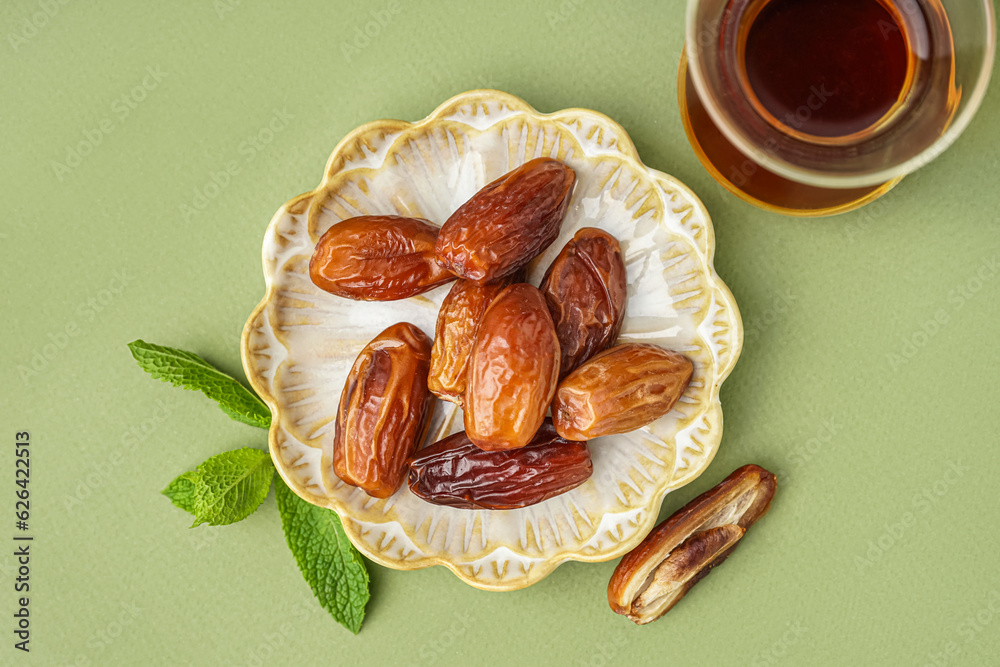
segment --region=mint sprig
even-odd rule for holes
[[[270,425],[271,417],[268,407],[253,393],[233,378],[212,366],[198,355],[178,349],[150,344],[140,339],[128,344],[133,357],[141,368],[155,378],[189,390],[198,390],[217,402],[222,410],[233,419],[249,425],[267,429]]]
[[[342,625],[356,635],[363,621],[365,607],[370,596],[368,572],[361,556],[346,536],[338,515],[334,511],[313,505],[300,498],[278,477],[275,482],[275,495],[287,543],[295,557],[303,576],[322,606]]]
[[[211,457],[199,466],[196,471],[187,472],[175,479],[162,493],[168,496],[174,504],[195,516],[194,528],[204,523],[215,526],[231,524],[242,520],[254,512],[264,501],[268,493],[275,470],[268,453],[254,448],[242,448]]]
[[[369,578],[364,559],[348,539],[337,514],[331,510],[314,506],[298,497],[279,477],[267,452],[252,448],[242,448],[211,457],[195,469],[178,476],[162,492],[177,507],[195,515],[195,524],[224,525],[242,520],[254,512],[265,500],[272,482],[286,540],[306,581],[321,604],[336,621],[355,634],[360,630],[369,596]],[[136,340],[127,346],[140,367],[154,377],[188,389],[199,390],[219,403],[220,408],[233,419],[268,430],[271,422],[270,410],[257,396],[233,378],[215,368],[193,353]]]

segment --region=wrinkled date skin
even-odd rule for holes
[[[366,301],[387,301],[401,299],[420,294],[455,278],[434,260],[434,251],[439,229],[426,220],[393,216],[361,216],[342,221],[332,226],[319,240],[309,264],[310,278],[317,287],[341,297]]]
[[[475,446],[462,431],[419,451],[410,463],[409,487],[414,494],[431,503],[464,509],[479,509],[498,510],[526,507],[571,490],[586,481],[594,471],[586,443],[568,441],[559,437],[550,421],[546,421],[526,446],[516,450],[486,452]]]
[[[596,228],[582,228],[571,239],[552,263],[540,287],[554,321],[561,349],[561,378],[566,376],[591,357],[612,345],[617,338],[623,322],[627,292],[627,277],[619,243],[614,237]]]
[[[469,363],[465,404],[465,430],[472,442],[484,450],[515,449],[526,446],[541,425],[556,389],[559,366],[559,346],[551,316],[539,291],[529,284],[519,283],[506,288],[488,308],[480,324]]]
[[[776,476],[759,466],[751,464],[737,469],[718,485],[690,502],[652,530],[640,544],[622,558],[615,570],[607,589],[608,600],[612,610],[641,625],[651,622],[663,616],[699,581],[729,556],[749,528],[767,512],[777,487]]]
[[[360,488],[373,497],[388,499],[404,482],[408,460],[425,436],[433,399],[427,387],[427,376],[430,362],[431,342],[428,336],[414,325],[403,322],[387,328],[364,348],[353,365],[342,393],[335,428],[333,450],[334,473],[344,482]]]
[[[559,386],[552,407],[553,422],[560,435],[568,440],[587,440],[601,436],[626,432],[642,428],[669,412],[687,388],[693,371],[693,363],[683,355],[649,344],[627,344],[617,346],[597,355],[566,377]]]
[[[537,158],[526,163],[486,186],[452,214],[442,227],[436,243],[436,257],[439,264],[461,278],[482,284],[497,280],[518,270],[540,253],[556,239],[570,200],[570,195],[576,178],[573,170],[559,161],[548,158]]]
[[[464,407],[464,397],[466,390],[466,371],[479,325],[485,312],[494,299],[510,284],[523,280],[523,272],[519,272],[495,283],[481,285],[465,280],[458,280],[443,301],[438,314],[428,385],[431,391],[440,398]]]

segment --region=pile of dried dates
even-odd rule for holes
[[[407,481],[411,492],[428,502],[459,508],[497,510],[525,507],[569,491],[589,479],[593,470],[587,444],[588,439],[639,429],[668,413],[686,390],[692,375],[693,363],[681,354],[649,344],[616,344],[625,312],[626,272],[618,240],[597,228],[581,228],[555,258],[538,287],[525,282],[525,267],[558,237],[576,179],[574,171],[555,159],[539,158],[528,162],[483,188],[439,227],[425,220],[392,216],[363,216],[336,223],[320,238],[309,266],[312,282],[330,293],[349,299],[387,301],[413,297],[450,281],[456,281],[440,307],[433,341],[413,324],[400,322],[383,331],[362,350],[349,373],[340,401],[334,434],[333,465],[338,478],[378,498],[389,498]],[[668,612],[689,589],[729,555],[749,527],[767,511],[777,485],[773,474],[752,465],[743,467],[656,527],[617,567],[607,590],[611,609],[641,625]],[[464,430],[421,449],[436,396],[464,408]]]
[[[669,412],[688,386],[694,365],[681,354],[649,344],[615,345],[625,313],[626,271],[618,240],[597,228],[581,228],[556,257],[538,287],[525,282],[525,266],[558,238],[576,178],[575,171],[555,159],[539,158],[528,162],[486,186],[453,213],[440,228],[426,220],[393,216],[362,216],[335,223],[319,240],[309,266],[311,281],[326,292],[349,299],[387,301],[413,297],[448,282],[456,281],[441,305],[433,341],[413,324],[400,322],[383,331],[362,350],[351,369],[340,400],[334,433],[333,466],[338,478],[378,498],[389,498],[406,480],[413,494],[431,503],[469,509],[513,509],[531,505],[573,489],[588,479],[593,471],[587,440],[641,428]],[[421,449],[436,396],[463,407],[465,430]]]

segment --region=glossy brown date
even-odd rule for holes
[[[408,459],[425,436],[433,399],[427,387],[427,376],[430,362],[431,344],[430,338],[414,325],[403,322],[390,326],[367,345],[358,356],[348,376],[340,401],[334,433],[333,462],[335,474],[346,483],[361,488],[372,497],[389,498],[404,481]]]
[[[552,407],[553,423],[562,437],[572,440],[587,440],[601,436],[631,431],[644,427],[670,411],[687,388],[693,371],[693,363],[683,355],[651,344],[623,344],[598,354],[570,374],[560,383]]]
[[[606,590],[611,609],[638,624],[649,623],[665,614],[699,581],[729,556],[747,530],[767,512],[776,489],[776,477],[757,465],[746,465],[736,470],[717,486],[693,500],[651,531],[637,547],[624,556],[616,568]]]
[[[361,216],[336,223],[320,238],[309,264],[310,278],[317,287],[341,297],[366,301],[385,301],[402,299],[419,294],[452,280],[454,276],[434,261],[434,251],[439,229],[426,220],[393,216]]]
[[[466,379],[468,363],[479,325],[485,312],[494,299],[508,285],[523,279],[523,272],[520,271],[495,283],[481,285],[461,279],[456,282],[443,301],[438,314],[428,384],[430,391],[440,398],[463,406],[467,383]]]
[[[585,482],[593,472],[592,463],[585,443],[567,441],[559,437],[547,419],[527,445],[517,450],[503,451],[482,451],[462,431],[418,451],[409,465],[409,487],[415,495],[432,503],[465,509],[503,510],[529,506],[566,492]]]
[[[479,326],[469,363],[465,404],[465,430],[472,442],[484,450],[516,449],[527,445],[542,423],[556,390],[559,366],[559,346],[551,316],[539,291],[527,283],[518,283],[505,288],[487,309]]]
[[[576,172],[559,161],[548,158],[537,158],[526,163],[486,186],[452,214],[442,227],[436,243],[436,258],[440,265],[460,277],[480,284],[495,281],[518,270],[540,253],[556,239],[568,206]]]
[[[618,241],[610,234],[595,228],[581,228],[564,247],[547,271],[540,287],[554,321],[561,350],[560,378],[564,377],[590,358],[613,344],[617,338],[624,318],[627,286],[626,271]]]

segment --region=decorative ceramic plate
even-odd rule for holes
[[[377,121],[354,130],[334,149],[320,187],[285,204],[272,219],[262,244],[266,294],[247,322],[242,339],[242,359],[249,380],[274,413],[269,438],[271,455],[284,481],[305,500],[337,511],[353,544],[374,562],[403,570],[443,564],[470,585],[489,590],[515,590],[539,581],[565,560],[603,561],[618,557],[636,545],[654,525],[664,494],[697,478],[713,459],[723,432],[719,388],[737,361],[744,335],[734,298],[713,269],[714,235],[709,216],[699,199],[679,181],[643,165],[623,128],[602,114],[577,108],[543,115],[515,96],[481,89],[453,97],[421,122]],[[639,431],[589,441],[595,474],[579,488],[534,506],[510,511],[472,511],[432,505],[414,496],[405,485],[391,499],[377,500],[335,478],[331,465],[334,421],[346,376],[358,353],[374,336],[393,323],[408,320],[433,336],[438,308],[451,284],[400,302],[356,302],[324,293],[310,282],[307,267],[316,242],[332,224],[363,214],[415,216],[441,224],[481,187],[539,155],[557,158],[575,169],[578,179],[559,239],[529,265],[529,279],[536,285],[556,254],[581,226],[601,227],[620,240],[628,275],[628,304],[619,342],[651,342],[686,354],[694,363],[694,379],[672,412]],[[427,443],[463,428],[462,411],[450,403],[437,402]]]

